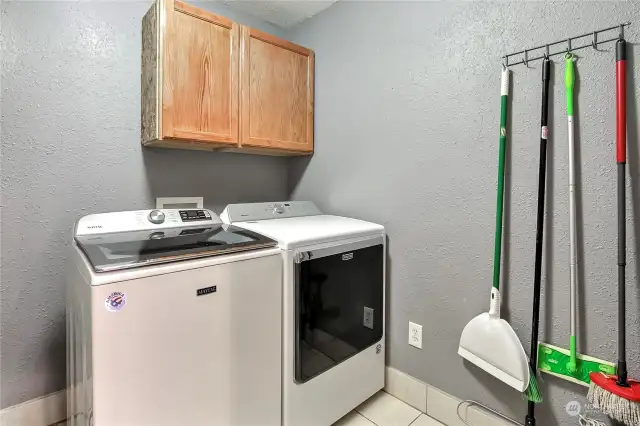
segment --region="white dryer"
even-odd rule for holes
[[[281,253],[273,240],[251,231],[222,223],[217,215],[208,209],[191,210],[148,210],[88,215],[79,220],[75,228],[67,296],[67,344],[68,424],[87,426],[281,426],[281,304],[282,268]]]
[[[294,201],[279,203],[235,204],[227,206],[221,216],[223,221],[277,240],[284,259],[283,312],[283,426],[329,426],[384,387],[385,349],[385,231],[383,226],[359,220],[323,214],[313,203]]]

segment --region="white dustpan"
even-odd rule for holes
[[[527,356],[516,334],[510,325],[504,320],[500,318],[500,294],[498,289],[492,287],[492,297],[490,311],[479,315],[474,318],[467,324],[462,333],[458,352],[461,356],[522,393],[528,388],[530,377],[530,371]]]
[[[504,182],[507,112],[507,102],[509,83],[509,70],[503,66],[501,77],[500,148],[499,152],[496,227],[494,254],[494,269],[490,308],[489,312],[477,316],[468,323],[462,333],[458,353],[464,358],[521,392],[525,391],[529,385],[530,373],[527,356],[519,340],[514,331],[508,323],[500,318],[500,264],[502,236]]]

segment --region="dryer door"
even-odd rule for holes
[[[364,241],[312,251],[304,251],[296,253],[295,278],[295,380],[299,383],[305,382],[380,341],[383,335],[384,255],[383,236],[378,236]]]

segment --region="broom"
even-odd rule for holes
[[[530,369],[529,360],[514,330],[505,320],[500,318],[500,275],[502,240],[504,187],[506,140],[507,132],[507,106],[509,83],[509,70],[503,65],[501,80],[500,146],[499,151],[496,224],[494,247],[493,284],[491,291],[490,307],[489,311],[476,316],[464,327],[460,340],[458,353],[464,358],[520,392],[530,401],[538,403],[543,400],[538,387],[535,372]]]
[[[640,426],[640,382],[628,378],[628,374],[626,362],[626,325],[625,321],[626,307],[625,280],[626,252],[626,225],[625,180],[626,148],[626,43],[622,37],[616,42],[616,68],[617,136],[618,190],[618,276],[619,296],[618,300],[619,318],[618,342],[619,358],[617,369],[617,376],[594,372],[590,374],[591,383],[587,398],[592,405],[610,417],[629,426]]]

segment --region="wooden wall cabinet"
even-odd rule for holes
[[[143,145],[187,149],[223,150],[276,155],[304,155],[313,153],[314,55],[312,51],[265,33],[238,24],[228,19],[176,0],[157,0],[144,17],[142,25],[142,66],[141,137]]]
[[[241,111],[241,147],[271,149],[307,153],[313,151],[314,116],[314,53],[310,50],[249,27],[243,27],[241,41],[241,80],[240,85]]]

